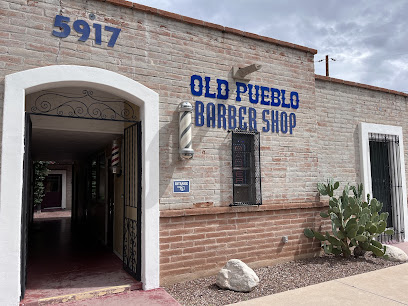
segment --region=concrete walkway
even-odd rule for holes
[[[347,305],[358,306],[368,305],[373,306],[379,306],[408,305],[408,263],[353,276],[326,282],[280,293],[233,304],[242,306],[283,305],[308,305],[313,306],[318,305],[343,306]]]

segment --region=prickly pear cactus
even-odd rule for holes
[[[356,186],[345,186],[342,194],[339,198],[334,197],[334,191],[339,188],[339,182],[334,182],[330,179],[327,184],[319,183],[317,187],[321,195],[327,195],[330,197],[328,211],[320,213],[322,218],[330,218],[332,226],[332,235],[328,232],[323,233],[307,228],[304,231],[305,236],[309,238],[315,238],[321,241],[326,254],[341,255],[345,257],[350,257],[352,253],[351,250],[354,246],[354,255],[357,257],[363,255],[366,251],[370,251],[377,256],[384,256],[385,252],[385,247],[375,239],[381,234],[384,233],[389,235],[393,234],[393,229],[386,229],[388,213],[381,211],[383,204],[374,198],[370,200],[369,195],[366,202],[362,200],[363,189],[362,184]],[[351,190],[354,196],[349,196]]]

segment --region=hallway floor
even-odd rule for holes
[[[87,230],[73,232],[71,225],[71,217],[65,214],[48,212],[49,216],[42,214],[41,218],[36,218],[29,236],[29,250],[27,264],[27,283],[25,297],[20,305],[38,305],[63,302],[76,302],[91,299],[95,297],[107,296],[116,293],[121,295],[125,292],[141,288],[142,284],[134,279],[123,270],[121,260],[114,254],[101,245],[94,239],[88,239]],[[137,296],[147,296],[140,294]]]

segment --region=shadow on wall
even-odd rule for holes
[[[179,119],[178,104],[176,105],[172,105],[174,110],[170,122],[163,125],[159,130],[160,140],[160,180],[159,197],[161,198],[166,196],[166,190],[172,190],[172,181],[175,179],[189,179],[194,177],[192,164],[197,157],[197,153],[199,149],[199,144],[200,144],[194,135],[194,125],[192,126],[193,130],[193,140],[192,138],[193,148],[195,153],[193,159],[184,161],[179,158],[179,144],[178,135],[179,131],[178,129]],[[190,196],[190,194],[181,196]]]
[[[178,153],[174,147],[176,142],[174,140],[175,135],[176,131],[175,127],[173,123],[177,118],[176,114],[173,114],[172,122],[166,124],[161,127],[159,131],[160,138],[159,136],[160,145],[159,143],[160,169],[160,177],[159,196],[161,199],[164,195],[166,190],[171,183],[171,181],[176,165],[175,158],[179,158],[175,155]]]
[[[197,192],[194,196],[197,202],[202,202],[203,197],[207,197],[212,194],[215,199],[207,202],[212,202],[216,199],[222,203],[230,203],[232,200],[232,185],[231,178],[232,174],[231,165],[231,154],[224,154],[230,152],[231,136],[226,130],[217,130],[205,127],[196,127],[194,123],[194,112],[193,110],[192,131],[192,141],[194,153],[193,159],[184,161],[180,159],[179,154],[178,126],[179,114],[177,109],[178,105],[174,105],[174,111],[172,115],[171,122],[163,125],[160,129],[160,183],[159,196],[161,198],[166,196],[166,190],[172,192],[172,181],[175,179],[191,179],[192,194],[178,195],[183,201],[185,197],[191,197],[194,192],[194,187],[200,185],[215,186],[212,193],[204,194],[206,190],[202,187],[198,187]],[[218,135],[224,132],[225,137],[210,137],[214,131]],[[222,187],[231,184],[231,190]],[[187,204],[191,206],[193,201],[191,199]],[[218,177],[212,177],[210,176],[218,173]],[[214,168],[219,168],[219,171],[214,171]],[[208,143],[212,139],[215,141]],[[203,141],[206,139],[207,143]]]

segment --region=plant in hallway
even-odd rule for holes
[[[34,192],[33,200],[34,208],[39,208],[45,195],[45,190],[44,181],[47,176],[49,171],[47,167],[51,162],[47,161],[34,161],[33,164],[34,172],[34,176],[33,181],[34,179],[33,194]]]
[[[320,194],[324,196],[328,195],[330,197],[328,211],[319,213],[322,218],[330,218],[331,222],[332,234],[327,232],[323,233],[312,229],[306,228],[304,231],[305,236],[309,238],[315,238],[321,241],[326,254],[341,255],[345,257],[350,257],[354,247],[353,254],[357,257],[363,255],[366,251],[370,251],[375,255],[380,257],[384,256],[386,247],[376,240],[379,235],[383,233],[390,235],[394,233],[392,229],[386,229],[388,214],[387,212],[381,212],[383,204],[374,198],[372,200],[367,194],[367,201],[364,201],[362,196],[363,190],[362,184],[355,186],[346,185],[341,196],[337,198],[334,195],[334,191],[339,188],[339,182],[334,182],[330,179],[327,184],[319,183],[317,187]],[[349,196],[351,190],[353,195]]]

